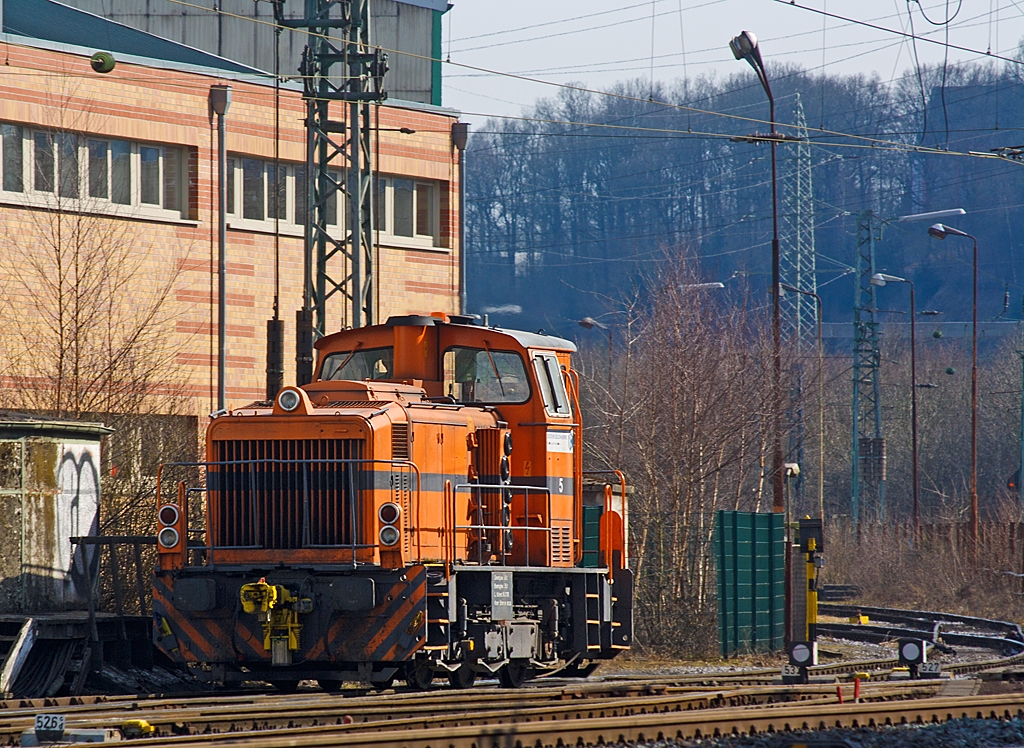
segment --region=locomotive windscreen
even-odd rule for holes
[[[208,477],[211,504],[215,511],[210,525],[215,547],[244,547],[270,550],[352,545],[358,513],[353,494],[357,497],[364,483],[362,466],[349,461],[362,459],[362,441],[357,439],[312,439],[308,440],[235,440],[215,441],[213,460]]]

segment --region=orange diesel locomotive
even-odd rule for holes
[[[302,679],[316,679],[326,689],[352,679],[386,688],[397,676],[418,689],[445,675],[455,687],[469,687],[478,674],[495,674],[510,688],[539,673],[585,674],[630,645],[632,634],[632,577],[625,559],[625,487],[616,498],[608,485],[598,507],[584,506],[578,379],[569,362],[575,345],[555,337],[476,325],[470,317],[438,315],[393,317],[386,324],[339,332],[318,340],[318,368],[311,384],[284,388],[273,401],[258,402],[215,418],[207,430],[206,463],[162,465],[158,486],[159,556],[153,595],[155,644],[172,660],[196,665],[218,682],[262,678],[286,690]]]

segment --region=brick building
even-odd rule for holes
[[[69,318],[89,327],[79,338],[97,347],[105,326],[125,325],[126,335],[149,319],[146,337],[165,360],[147,370],[147,393],[178,395],[186,413],[201,417],[215,408],[217,372],[217,125],[207,101],[211,85],[230,84],[234,98],[226,118],[228,163],[226,397],[231,408],[265,397],[266,322],[274,315],[275,288],[285,329],[285,383],[294,382],[295,312],[302,304],[304,198],[305,106],[296,87],[282,86],[277,104],[272,78],[252,68],[49,0],[7,0],[3,5],[3,64],[0,68],[2,149],[0,176],[0,287],[5,323],[0,328],[0,405],[31,408],[36,401],[24,394],[57,387],[53,356],[82,357],[74,339],[52,342]],[[450,135],[458,114],[432,104],[389,100],[376,111],[375,167],[379,192],[375,273],[377,319],[414,312],[457,311],[459,280],[458,235],[459,155]],[[112,50],[118,64],[108,75],[93,72],[89,58],[97,50]],[[330,330],[347,325],[346,306],[339,297],[328,306]],[[98,412],[103,399],[95,396],[77,410]],[[113,277],[122,285],[117,294],[102,285]],[[60,40],[72,28],[79,46]],[[112,388],[124,377],[106,377],[104,386]],[[66,291],[69,298],[54,309],[55,298]],[[124,356],[146,357],[145,347]],[[335,212],[342,223],[344,205]]]

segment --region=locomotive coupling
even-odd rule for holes
[[[263,626],[264,648],[271,653],[271,665],[288,665],[292,663],[292,652],[299,649],[299,637],[302,627],[299,618],[300,614],[307,614],[313,611],[312,599],[299,597],[282,585],[272,585],[267,583],[265,578],[261,578],[258,582],[242,585],[240,595],[243,611],[248,614],[255,614]]]

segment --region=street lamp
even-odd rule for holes
[[[608,336],[608,355],[609,359],[608,378],[608,390],[610,395],[612,380],[613,352],[613,332],[608,326],[589,316],[579,319],[577,324],[587,330],[596,329],[606,331]]]
[[[968,237],[973,241],[973,291],[972,314],[972,369],[971,392],[971,463],[970,486],[970,532],[973,544],[972,552],[976,552],[978,539],[977,453],[977,396],[978,392],[977,379],[977,330],[978,268],[978,246],[976,237],[960,230],[937,222],[928,228],[928,235],[943,241],[947,236]]]
[[[711,289],[724,289],[724,284],[720,282],[705,282],[701,283],[683,284],[679,286],[679,290],[684,291],[688,290]]]
[[[754,70],[769,100],[771,130],[769,137],[771,150],[773,235],[772,244],[772,312],[773,376],[773,455],[772,468],[773,512],[784,512],[784,476],[782,470],[783,458],[781,424],[781,321],[780,298],[780,248],[778,222],[776,149],[778,137],[776,130],[775,103],[755,34],[744,30],[730,41],[730,49],[737,60],[746,60]]]
[[[816,305],[818,368],[817,376],[818,382],[819,439],[818,482],[819,519],[824,520],[823,503],[824,448],[823,383],[823,338],[822,333],[823,311],[821,297],[816,293],[800,289],[794,286],[784,283],[780,283],[781,290],[800,294],[814,298]]]
[[[915,544],[918,540],[920,528],[918,437],[916,358],[916,337],[915,288],[913,282],[907,279],[882,273],[875,273],[870,280],[871,284],[878,287],[884,287],[888,282],[909,284],[910,290],[911,355],[912,399],[912,480],[913,502],[913,521]]]

